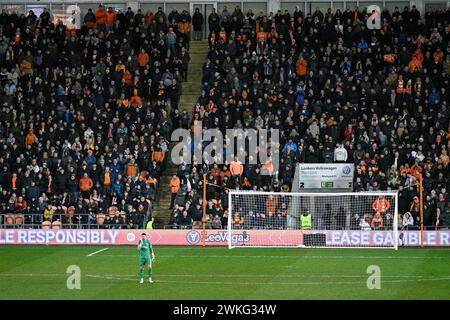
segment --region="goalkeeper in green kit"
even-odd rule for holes
[[[148,266],[148,270],[149,282],[153,284],[152,275],[152,264],[155,260],[155,256],[152,245],[148,239],[146,237],[146,233],[142,233],[141,236],[142,236],[138,244],[138,248],[140,255],[140,283],[144,283],[144,270],[146,263]],[[151,257],[150,255],[151,252]]]

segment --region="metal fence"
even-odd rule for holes
[[[112,223],[106,219],[106,215],[92,214],[73,214],[70,218],[68,215],[60,214],[54,214],[51,219],[45,219],[42,214],[25,214],[21,215],[15,214],[0,214],[0,229],[25,229],[29,228],[36,229],[145,229],[145,226],[141,226],[137,225],[131,226],[125,223]],[[170,224],[160,226],[164,229],[201,229],[201,223],[196,221],[192,224],[188,225]],[[424,230],[430,231],[435,230],[448,230],[449,226],[424,226]],[[419,226],[410,226],[403,230],[420,230]],[[207,224],[207,229],[214,229],[211,224]]]
[[[200,225],[193,224],[189,225],[170,224],[168,225],[164,225],[163,228],[166,229],[202,229],[201,223]],[[445,226],[424,226],[424,230],[426,231],[441,230],[446,230],[450,229],[449,227]],[[401,230],[402,231],[419,231],[421,227],[417,226],[410,226],[408,227]],[[210,225],[212,224],[207,224],[206,229],[223,229],[223,225],[222,228],[214,228]],[[241,229],[244,230],[248,230],[244,227],[240,228],[235,230],[237,230]],[[262,230],[269,230],[269,228],[263,229],[265,228],[260,228],[261,231]],[[258,230],[259,228],[250,228],[248,229]],[[278,230],[282,230],[284,229],[280,229]],[[226,225],[225,228],[226,230]]]

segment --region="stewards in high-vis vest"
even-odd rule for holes
[[[311,230],[312,226],[312,217],[307,210],[300,216],[301,228],[303,230]]]
[[[146,229],[149,230],[153,230],[153,226],[154,218],[150,218],[152,219],[148,221],[146,225]]]

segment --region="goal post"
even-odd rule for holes
[[[398,231],[398,191],[368,192],[305,192],[297,193],[230,190],[228,196],[228,248],[257,247],[267,247],[362,248],[385,248],[398,249],[399,236]]]

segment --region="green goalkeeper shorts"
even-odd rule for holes
[[[152,264],[151,262],[151,258],[148,256],[141,256],[139,260],[140,260],[140,265],[144,265],[147,264],[151,265]]]

